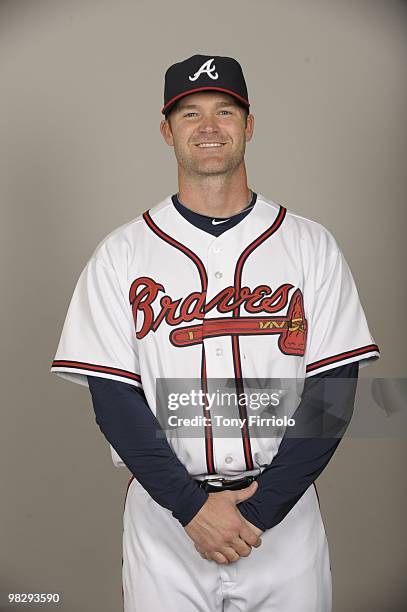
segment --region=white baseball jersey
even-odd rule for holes
[[[320,224],[297,215],[258,194],[252,211],[235,226],[216,237],[192,225],[175,208],[170,197],[128,223],[116,229],[100,242],[82,271],[72,297],[51,371],[68,380],[87,385],[87,375],[101,376],[142,387],[151,410],[156,413],[155,383],[157,378],[201,379],[203,389],[209,389],[211,379],[236,379],[236,391],[242,393],[245,379],[285,378],[298,380],[353,361],[360,361],[360,367],[379,357],[379,350],[369,330],[352,274],[332,234]],[[214,439],[210,426],[206,426],[200,439],[174,436],[169,442],[192,476],[219,473],[230,475],[252,472],[259,465],[269,464],[279,448],[276,438],[251,438],[249,428],[242,427],[242,438]],[[116,465],[123,465],[113,448],[112,458]],[[244,417],[244,405],[239,409]]]
[[[244,395],[246,380],[290,379],[304,381],[305,377],[358,360],[362,366],[379,357],[379,350],[370,333],[350,269],[330,232],[322,225],[295,214],[258,194],[253,209],[237,224],[216,237],[194,226],[179,213],[169,197],[147,212],[115,230],[99,243],[80,275],[72,297],[51,371],[62,377],[87,386],[87,375],[104,377],[142,387],[152,412],[157,413],[156,379],[198,379],[204,392],[212,392],[218,379],[231,381],[240,397]],[[123,557],[123,591],[125,612],[174,611],[192,609],[210,612],[222,609],[222,597],[237,598],[236,610],[298,612],[306,604],[311,612],[329,612],[331,608],[331,577],[327,542],[315,489],[311,485],[284,519],[263,534],[261,548],[227,567],[201,559],[183,529],[167,509],[158,505],[133,477],[127,493],[124,518]],[[172,448],[192,476],[200,478],[215,474],[232,477],[258,472],[270,463],[277,452],[285,429],[279,436],[254,436],[248,421],[237,436],[215,436],[211,422],[204,422],[199,436],[178,435],[177,429],[166,432]],[[247,410],[244,400],[236,409],[243,423]],[[116,466],[125,465],[111,446],[113,460]],[[300,401],[300,390],[291,411]]]

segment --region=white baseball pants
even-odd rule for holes
[[[236,562],[225,566],[201,558],[184,529],[168,510],[156,503],[136,480],[132,478],[127,493],[124,510],[123,553],[123,596],[124,612],[225,612],[331,612],[332,604],[331,574],[327,541],[315,487],[311,486],[281,523],[263,533],[261,546]]]

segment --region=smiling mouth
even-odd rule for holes
[[[212,142],[214,143],[201,143],[194,145],[200,148],[218,148],[223,146],[227,143]]]

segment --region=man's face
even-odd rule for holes
[[[160,131],[168,145],[173,146],[180,170],[188,175],[202,176],[219,175],[231,173],[237,169],[243,162],[246,144],[252,137],[254,119],[252,115],[248,115],[246,123],[246,113],[234,100],[231,95],[210,91],[186,95],[181,99],[170,113],[169,121],[161,121]]]

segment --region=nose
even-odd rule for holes
[[[200,132],[212,133],[218,131],[218,127],[216,121],[213,117],[209,116],[205,116],[207,117],[202,117],[199,127]]]

